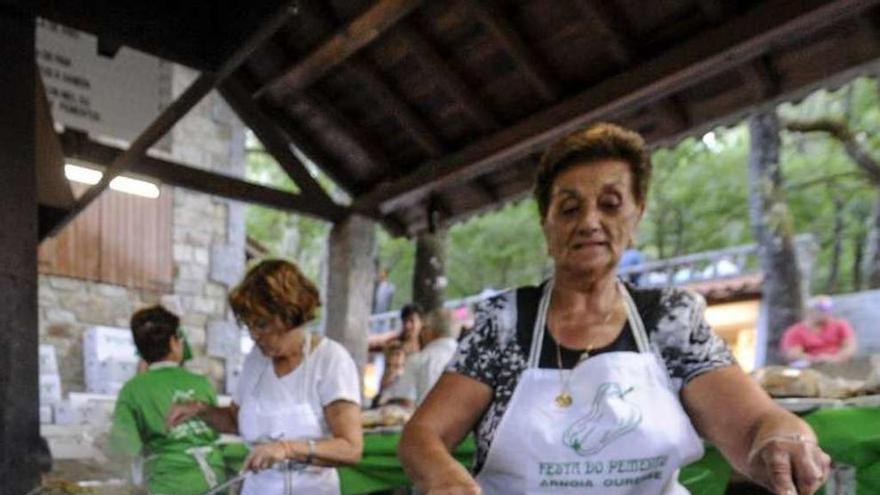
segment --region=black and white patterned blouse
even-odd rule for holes
[[[446,370],[482,381],[494,390],[493,400],[475,428],[477,447],[474,469],[477,473],[484,463],[495,432],[527,363],[542,287],[529,286],[510,290],[485,301],[478,306],[474,329],[463,338]],[[704,372],[734,364],[734,358],[725,343],[710,329],[703,316],[705,302],[699,295],[679,289],[640,289],[626,286],[642,318],[652,347],[663,359],[673,383],[678,388]],[[593,350],[590,355],[615,351],[638,351],[627,322],[615,341],[605,347]],[[544,368],[557,368],[556,347],[549,332],[545,332],[539,367]],[[572,368],[579,362],[581,352],[562,348],[563,367]]]

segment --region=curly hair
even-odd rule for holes
[[[179,317],[160,305],[156,305],[139,310],[132,315],[130,322],[134,343],[140,356],[148,363],[160,361],[169,354],[171,337],[178,336],[179,328]]]
[[[633,176],[633,194],[638,203],[643,204],[646,198],[651,176],[651,167],[650,156],[643,138],[637,133],[609,123],[598,123],[585,129],[570,134],[551,145],[544,153],[539,163],[538,172],[535,180],[534,195],[538,205],[541,218],[545,218],[548,211],[553,183],[558,175],[577,164],[609,160],[620,160],[627,163]]]
[[[263,327],[277,316],[288,329],[296,328],[315,319],[316,310],[320,305],[320,297],[318,289],[301,271],[296,264],[286,260],[274,259],[262,261],[249,270],[242,281],[231,292],[229,296],[230,305],[237,319],[252,328]]]

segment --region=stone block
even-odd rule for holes
[[[204,286],[204,294],[209,297],[219,299],[226,300],[228,296],[228,291],[225,286],[216,283],[208,282]]]
[[[115,285],[100,283],[96,283],[94,286],[94,292],[101,296],[116,298],[121,298],[130,297],[130,291],[126,287]]]
[[[241,246],[236,246],[231,245],[216,245],[212,247],[210,265],[210,279],[223,284],[227,287],[232,287],[236,285],[244,275],[245,267],[245,253]]]
[[[72,339],[77,338],[81,332],[74,323],[56,323],[54,324],[48,324],[46,328],[46,339],[59,339],[65,341]]]
[[[174,281],[174,289],[177,294],[196,295],[201,293],[205,284],[204,280],[186,279],[179,278]]]
[[[173,245],[173,258],[175,262],[189,262],[193,261],[193,252],[194,248],[192,246],[178,243]]]
[[[191,346],[198,349],[200,350],[204,348],[206,341],[206,331],[204,326],[186,326],[187,339],[189,340]],[[196,352],[195,348],[192,352]]]
[[[217,300],[205,297],[197,296],[192,299],[192,304],[190,308],[193,311],[211,315],[212,314],[217,314],[223,310]]]
[[[76,323],[76,317],[73,312],[56,307],[46,308],[45,315],[46,322],[50,324],[57,323]]]
[[[177,266],[177,278],[184,279],[200,280],[203,281],[207,280],[208,274],[208,267],[206,266],[189,263],[182,263]]]
[[[204,327],[207,323],[208,319],[208,315],[201,313],[186,312],[184,313],[176,313],[181,315],[181,325],[182,325],[188,328],[191,327]]]
[[[80,290],[85,284],[83,281],[66,277],[50,276],[48,278],[50,287],[61,290],[70,291]]]
[[[48,282],[41,278],[38,287],[38,300],[41,307],[54,304],[58,302],[58,297],[56,291],[52,288]]]
[[[182,311],[182,308],[180,300],[178,296],[173,294],[165,294],[160,297],[159,303],[164,307],[170,311],[176,314],[180,315]]]
[[[206,351],[209,356],[227,359],[234,357],[240,354],[240,328],[234,321],[224,320],[213,320],[207,324],[207,340]]]
[[[211,230],[194,230],[184,225],[175,225],[174,230],[174,240],[175,244],[180,243],[187,244],[192,246],[207,247],[211,245],[213,237]]]
[[[207,248],[200,247],[192,248],[192,261],[197,264],[208,266],[210,259],[209,252]]]

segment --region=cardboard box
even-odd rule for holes
[[[57,375],[59,372],[57,362],[56,351],[54,345],[44,344],[39,344],[39,375]]]
[[[60,376],[56,373],[51,375],[45,375],[41,374],[39,377],[39,395],[40,405],[51,405],[59,403],[62,399],[62,393]]]

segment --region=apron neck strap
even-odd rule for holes
[[[545,283],[538,309],[527,366],[531,368],[537,368],[540,361],[548,313],[554,285],[554,278],[550,277]],[[650,352],[650,345],[644,325],[633,300],[623,283],[617,279],[616,284],[625,308],[630,329],[636,343],[637,348],[640,353]]]

